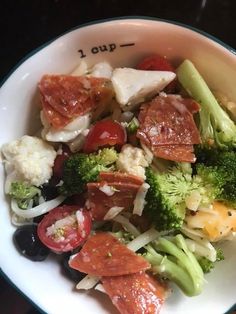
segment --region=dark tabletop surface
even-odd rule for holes
[[[0,80],[29,52],[51,39],[80,24],[99,19],[122,16],[149,16],[176,21],[190,25],[207,32],[223,41],[232,47],[236,49],[236,0],[141,0],[62,0],[0,0]],[[36,314],[40,313],[35,309],[13,288],[3,279],[0,279],[0,314]]]

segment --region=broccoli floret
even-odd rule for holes
[[[38,188],[34,186],[30,186],[27,184],[23,182],[12,182],[11,185],[9,194],[12,198],[16,199],[18,206],[22,209],[27,209],[28,206],[31,199],[32,201],[32,198],[34,202],[37,201],[36,198],[41,195],[41,190]]]
[[[193,176],[190,169],[184,165],[178,164],[169,168],[164,172],[154,172],[151,168],[147,168],[146,173],[146,181],[150,186],[145,199],[146,203],[144,210],[146,215],[159,231],[180,229],[184,220],[186,209],[186,198],[191,196],[193,192],[198,192],[200,197],[200,205],[207,206],[215,200],[219,200],[228,203],[232,205],[236,205],[236,159],[234,153],[221,151],[222,156],[216,162],[211,165],[200,163],[195,164],[195,172]]]
[[[199,127],[202,141],[202,145],[206,147],[217,147],[226,150],[233,147],[236,147],[236,124],[232,121],[228,115],[219,104],[202,77],[193,64],[189,60],[185,60],[179,67],[177,70],[177,75],[178,79],[184,88],[192,98],[193,97],[201,106],[199,114]]]
[[[154,244],[146,246],[147,252],[143,256],[149,261],[152,266],[152,271],[157,274],[174,282],[179,286],[186,295],[191,296],[199,295],[202,291],[204,280],[204,275],[202,269],[193,253],[189,250],[186,244],[184,237],[180,233],[170,240],[163,237],[158,239],[157,241],[151,242]]]
[[[218,185],[218,192],[215,196],[215,200],[216,199],[223,201],[232,205],[236,205],[236,153],[233,151],[221,151],[218,149],[197,149],[197,155],[199,164],[196,165],[196,170],[199,174],[205,178],[210,178],[215,182],[215,186]]]
[[[150,168],[146,168],[146,181],[150,186],[145,199],[146,203],[144,210],[144,212],[155,225],[158,231],[167,230],[180,229],[182,225],[185,215],[185,210],[186,206],[185,201],[186,197],[191,194],[192,191],[199,189],[199,183],[194,181],[192,178],[191,173],[183,171],[183,169],[179,166],[170,167],[167,172],[157,173]]]
[[[213,270],[215,266],[215,262],[218,262],[224,260],[224,255],[222,249],[218,248],[216,251],[217,253],[216,257],[216,261],[214,262],[211,261],[205,257],[202,257],[198,259],[198,261],[204,273],[208,273],[212,271]]]
[[[224,182],[225,180],[224,178],[225,176],[218,168],[210,166],[208,167],[204,164],[197,164],[196,167],[197,174],[194,178],[194,180],[199,182],[199,186],[202,187],[198,190],[201,192],[201,196],[202,198],[201,203],[207,205],[211,204],[214,200],[218,199],[219,200],[221,196]]]
[[[204,273],[208,273],[212,271],[214,267],[214,262],[211,261],[205,257],[202,257],[198,259],[198,261]]]
[[[137,118],[135,116],[128,124],[127,129],[128,133],[133,134],[134,132],[135,134],[139,126],[139,122]]]
[[[131,241],[134,240],[134,236],[128,232],[121,230],[120,230],[116,232],[111,232],[112,235],[120,240],[122,243],[127,244]]]
[[[112,164],[117,160],[118,156],[117,152],[112,148],[104,148],[97,153],[87,154],[81,153],[75,154],[71,156],[65,161],[64,166],[63,174],[62,178],[63,184],[60,188],[61,193],[68,196],[81,193],[85,191],[87,183],[97,181],[98,176],[101,171],[107,171],[112,170],[114,166]]]

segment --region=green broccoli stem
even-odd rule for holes
[[[175,282],[180,288],[187,296],[194,296],[192,287],[193,285],[192,280],[188,273],[184,270],[178,265],[171,261],[166,257],[165,257],[158,253],[150,246],[150,245],[146,247],[147,251],[147,253],[144,257],[149,261],[152,266],[152,269],[153,273],[159,274],[163,277],[167,278],[171,281]]]
[[[187,246],[183,236],[180,234],[179,234],[175,237],[175,241],[178,247],[183,250],[187,257],[186,262],[188,262],[188,267],[186,263],[187,268],[189,273],[194,283],[195,290],[198,295],[201,291],[202,291],[204,279],[204,275],[202,269],[193,253],[189,250]]]
[[[176,72],[178,79],[189,95],[195,99],[201,105],[201,109],[199,114],[200,118],[200,130],[203,143],[208,146],[212,143],[210,142],[216,143],[219,147],[223,148],[227,148],[227,146],[232,144],[234,147],[236,144],[235,138],[236,136],[236,127],[233,121],[229,117],[219,104],[204,80],[191,61],[185,60],[178,68]]]
[[[192,279],[192,282],[193,288],[196,294],[199,294],[202,290],[203,277],[203,273],[201,268],[193,254],[188,250],[186,245],[183,239],[183,235],[177,235],[175,238],[176,245],[173,243],[169,241],[164,238],[160,238],[158,241],[154,242],[154,247],[159,250],[169,254],[175,256],[177,260],[177,262],[182,268],[186,270]]]
[[[161,237],[156,241],[152,241],[152,246],[150,245],[146,247],[147,253],[144,257],[151,263],[153,272],[158,273],[163,276],[175,282],[182,290],[186,295],[191,296],[199,295],[202,291],[204,280],[204,275],[202,269],[193,253],[189,250],[186,244],[184,237],[180,233],[174,237],[170,239],[168,239]]]

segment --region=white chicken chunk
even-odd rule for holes
[[[111,78],[115,92],[117,101],[121,106],[123,110],[129,110],[139,103],[143,102],[147,98],[149,98],[153,96],[164,89],[170,82],[174,80],[176,76],[175,73],[167,71],[150,71],[138,70],[130,68],[118,68],[113,71],[112,78]]]

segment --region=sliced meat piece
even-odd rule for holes
[[[113,95],[113,91],[111,87],[110,81],[104,78],[84,77],[80,77],[64,75],[44,75],[38,85],[41,97],[42,106],[46,116],[47,117],[51,116],[47,112],[50,105],[50,110],[53,110],[59,113],[63,116],[70,119],[83,115],[95,109],[102,104],[106,103],[108,104],[112,99]],[[56,128],[58,128],[58,123],[54,123],[54,118],[48,121]],[[63,119],[60,124],[60,128],[65,126]]]
[[[88,183],[87,186],[88,189],[87,206],[91,211],[92,217],[95,220],[102,220],[108,211],[113,207],[117,206],[122,207],[126,210],[132,209],[134,200],[141,184],[137,184],[120,182],[109,182],[101,181],[103,182]],[[104,186],[110,187],[111,192],[115,192],[111,195],[109,193],[104,192]]]
[[[58,129],[66,125],[72,121],[72,119],[64,116],[58,112],[53,109],[48,102],[44,101],[43,102],[43,111],[47,120],[48,121],[57,129]]]
[[[125,276],[111,277],[103,277],[102,282],[104,289],[111,299],[111,300],[121,314],[159,314],[163,304],[167,293],[167,288],[163,285],[156,279],[150,275],[144,272],[134,274]]]
[[[150,268],[150,264],[142,257],[136,254],[130,250],[116,238],[109,233],[101,232],[94,235],[89,238],[83,246],[80,252],[75,255],[73,255],[69,262],[70,267],[85,273],[92,275],[101,277],[110,276],[118,276],[131,274],[146,270]]]
[[[146,144],[152,147],[160,145],[172,145],[183,144],[187,145],[198,144],[200,143],[200,137],[199,132],[195,124],[192,114],[187,107],[188,105],[193,112],[195,107],[191,104],[185,105],[186,101],[179,95],[169,95],[165,96],[158,96],[149,103],[142,106],[139,118],[140,125],[136,136]]]
[[[157,146],[153,148],[153,152],[155,156],[161,158],[178,162],[188,162],[192,163],[196,161],[196,158],[194,154],[194,150],[193,145],[165,145],[161,146]]]
[[[135,175],[119,172],[100,172],[99,177],[100,180],[112,183],[113,182],[121,183],[121,182],[125,183],[136,184],[140,185],[143,184],[144,180],[141,178]]]

